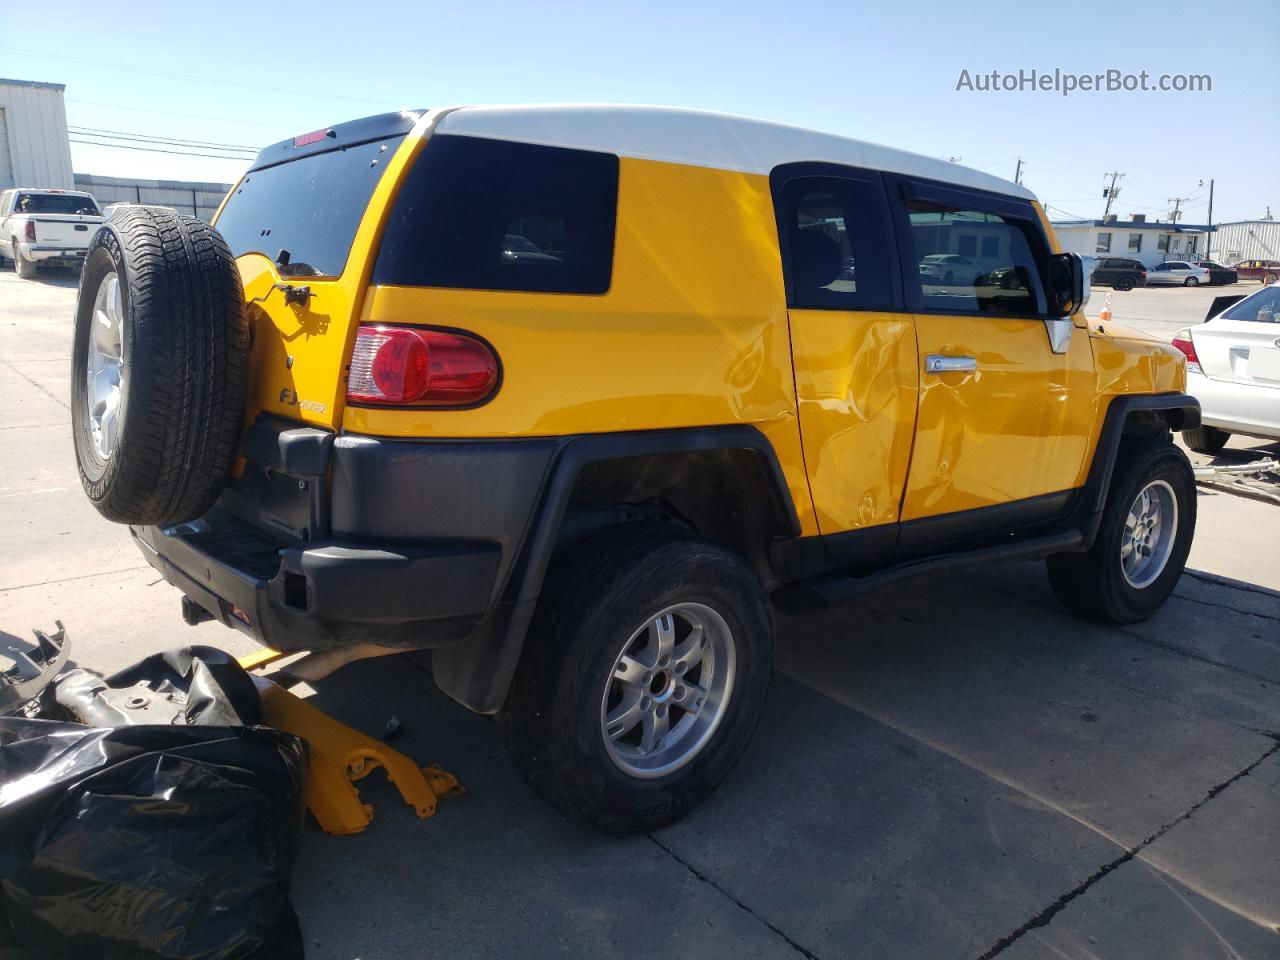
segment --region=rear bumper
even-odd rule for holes
[[[423,649],[451,647],[467,636],[493,609],[540,492],[551,449],[547,443],[412,443],[334,434],[265,418],[250,428],[242,448],[247,468],[211,511],[197,521],[172,528],[131,527],[136,544],[151,565],[213,618],[279,650],[318,650],[363,643]]]
[[[20,244],[19,245],[24,257],[29,261],[44,263],[55,261],[62,263],[78,263],[83,261],[87,251],[82,248],[72,248],[56,246]]]
[[[1186,391],[1196,397],[1202,407],[1201,424],[1232,432],[1270,438],[1280,438],[1280,388],[1210,379],[1200,374],[1188,372]]]
[[[277,650],[323,649],[366,642],[392,646],[421,647],[443,646],[458,640],[474,627],[488,608],[501,552],[495,544],[440,541],[391,548],[333,541],[289,546],[272,542],[227,511],[216,508],[198,522],[177,528],[135,527],[130,529],[145,558],[172,584],[221,623],[240,630]],[[274,554],[275,570],[262,563],[269,552]]]

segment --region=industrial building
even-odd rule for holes
[[[102,205],[121,202],[163,205],[208,221],[230,188],[230,184],[110,177],[73,171],[62,84],[0,78],[0,189],[16,186],[76,189],[92,193]]]
[[[1214,257],[1228,264],[1234,264],[1242,260],[1280,260],[1280,222],[1273,220],[1247,220],[1216,225],[1214,239]]]
[[[1206,249],[1218,256],[1220,245],[1216,232],[1220,228],[1203,225],[1181,224],[1147,220],[1143,214],[1133,214],[1129,220],[1121,221],[1115,216],[1094,220],[1053,221],[1054,230],[1065,252],[1074,252],[1087,257],[1119,257],[1141,261],[1148,268],[1165,261],[1206,256]]]

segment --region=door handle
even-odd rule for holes
[[[935,374],[959,372],[972,372],[977,370],[977,362],[975,356],[951,356],[930,354],[926,356],[925,372]]]

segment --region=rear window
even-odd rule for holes
[[[343,272],[357,228],[374,189],[403,136],[398,136],[307,156],[248,173],[228,199],[215,224],[235,256],[257,252],[278,263],[281,276],[338,276]]]
[[[14,213],[62,215],[100,215],[100,209],[91,197],[60,194],[24,193],[18,195],[14,208]]]
[[[429,141],[402,186],[387,225],[373,276],[374,284],[602,295],[610,288],[617,200],[618,158],[612,154],[449,135],[436,135]]]
[[[1280,322],[1280,288],[1268,287],[1232,306],[1221,315],[1224,319],[1243,321],[1275,323]]]

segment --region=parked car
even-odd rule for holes
[[[1099,259],[1091,277],[1093,283],[1112,287],[1122,292],[1147,284],[1148,270],[1142,262],[1134,259],[1105,257]]]
[[[1182,572],[1195,526],[1195,477],[1169,431],[1200,424],[1177,349],[1114,324],[1095,330],[1083,321],[1083,261],[1054,249],[1041,207],[1026,187],[944,161],[747,118],[647,107],[468,107],[367,117],[265,148],[210,225],[155,209],[130,208],[107,222],[90,248],[77,305],[72,404],[74,444],[86,494],[106,518],[127,523],[144,557],[181,591],[187,622],[214,619],[278,650],[342,650],[350,660],[396,648],[432,650],[433,682],[470,709],[493,715],[514,767],[567,816],[614,831],[650,830],[679,818],[709,794],[742,753],[762,712],[774,656],[774,611],[831,607],[908,578],[1014,557],[1046,557],[1052,588],[1068,607],[1120,623],[1144,619],[1166,599]],[[1012,251],[1025,291],[926,283],[920,263],[975,270],[947,259],[946,244],[978,222],[983,240]],[[503,240],[536,229],[564,258],[510,263]],[[835,218],[847,227],[837,235],[810,227]],[[836,283],[854,255],[858,281]]]
[[[1194,265],[1199,266],[1209,271],[1211,284],[1215,285],[1236,284],[1239,278],[1236,270],[1210,260],[1196,260],[1190,262]]]
[[[1240,279],[1258,280],[1264,284],[1269,284],[1280,281],[1280,261],[1274,260],[1246,260],[1236,264],[1235,269]]]
[[[1209,454],[1219,452],[1232,434],[1280,440],[1280,283],[1273,283],[1243,298],[1204,323],[1178,332],[1172,344],[1187,356],[1187,392],[1196,397],[1203,409],[1200,428],[1183,432],[1183,439],[1192,450]]]
[[[93,233],[105,218],[92,195],[84,192],[36,188],[16,188],[0,192],[0,253],[12,260],[18,276],[27,279],[34,277],[38,266],[65,266],[79,268]]]
[[[1147,286],[1166,285],[1197,286],[1210,283],[1210,272],[1206,269],[1186,261],[1167,261],[1150,268],[1147,275]]]
[[[968,286],[976,285],[980,271],[972,261],[962,255],[950,254],[931,254],[922,258],[919,265],[919,275],[924,282],[934,284],[958,284]]]

